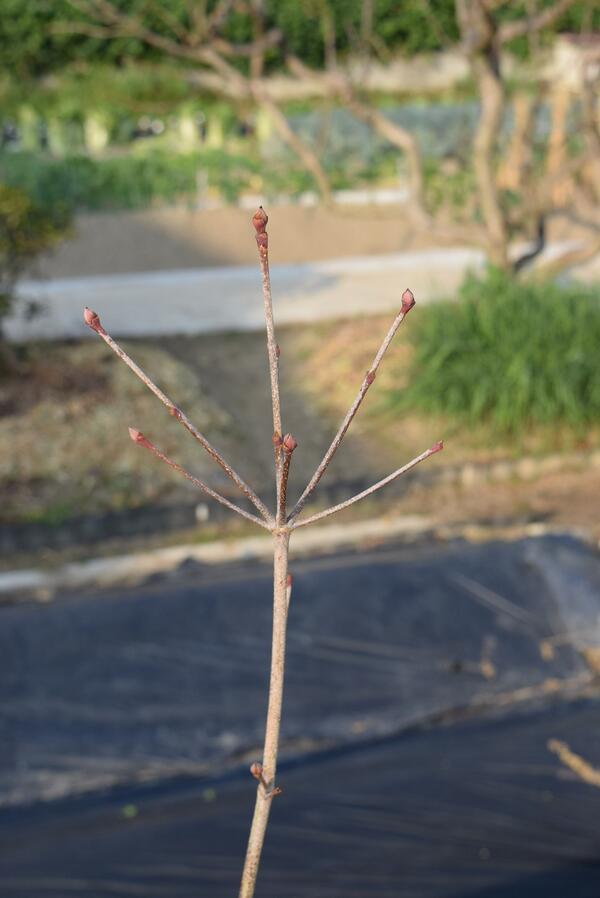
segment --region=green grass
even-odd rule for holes
[[[409,388],[389,393],[388,400],[393,407],[411,408],[427,414],[442,415],[473,427],[484,425],[503,436],[523,435],[537,426],[567,427],[579,435],[600,421],[600,290],[576,285],[561,287],[555,284],[516,280],[499,271],[489,270],[484,276],[468,276],[455,302],[441,302],[422,309],[411,323],[410,336],[414,348],[409,374]]]

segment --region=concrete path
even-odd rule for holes
[[[137,273],[39,281],[22,281],[19,290],[20,301],[13,316],[6,324],[6,333],[12,341],[81,337],[88,332],[82,322],[82,309],[87,304],[99,313],[105,326],[116,336],[137,336],[191,334],[230,331],[250,331],[263,327],[262,297],[257,267],[252,265]],[[397,308],[403,289],[409,285],[420,303],[452,295],[468,270],[480,268],[485,261],[482,251],[465,248],[448,248],[378,256],[368,256],[301,264],[272,265],[272,276],[277,322],[283,324],[373,314]],[[27,311],[31,301],[42,303],[42,314],[31,316]],[[567,243],[551,247],[550,252],[564,251]]]
[[[94,308],[112,333],[127,336],[184,334],[239,330],[254,330],[263,326],[261,285],[258,267],[254,265],[126,274],[46,281],[26,281],[20,285],[21,306],[16,317],[7,323],[7,333],[12,340],[75,337],[82,336],[87,330],[82,323],[81,314],[84,304]],[[278,323],[290,323],[381,312],[398,306],[402,291],[409,285],[420,301],[450,293],[461,281],[465,269],[483,264],[481,252],[465,249],[448,249],[413,253],[272,266],[272,280]],[[44,303],[44,314],[29,319],[23,314],[28,299]]]

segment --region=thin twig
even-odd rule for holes
[[[149,440],[139,431],[133,428],[129,428],[129,434],[133,442],[149,450],[158,458],[183,476],[194,485],[220,503],[236,513],[266,529],[270,530],[271,528],[268,523],[241,508],[232,502],[187,471],[181,466],[172,460],[163,453]]]
[[[324,457],[289,516],[287,521],[292,522],[299,514],[325,472],[343,439],[369,388],[375,379],[378,367],[396,332],[410,310],[415,304],[415,300],[411,291],[408,289],[403,292],[401,310],[395,319],[380,347],[369,369],[364,378],[357,395]]]
[[[282,460],[280,448],[275,440],[282,437],[282,426],[279,387],[279,350],[275,337],[269,265],[267,224],[269,218],[261,205],[253,217],[252,222],[256,232],[256,237],[262,281],[262,286],[267,339],[267,344],[271,391],[275,457],[277,492],[277,502],[279,507],[282,469]]]
[[[274,433],[282,434],[282,428],[279,389],[279,353],[275,337],[269,265],[267,224],[269,218],[261,205],[254,216],[252,221],[256,231],[256,239],[261,273],[267,336],[267,342],[271,388]]]
[[[294,530],[317,521],[344,509],[373,493],[391,482],[414,467],[422,461],[428,458],[432,455],[443,449],[443,442],[439,441],[430,448],[403,466],[365,490],[351,498],[337,505],[315,514],[308,518],[292,525],[291,529]]]
[[[280,487],[278,493],[277,523],[280,527],[285,523],[287,507],[287,488],[289,476],[290,465],[293,452],[297,446],[297,442],[292,434],[286,434],[282,442],[282,448],[283,458],[281,467],[280,482]]]
[[[93,311],[86,307],[84,314],[85,323],[100,336],[113,351],[165,406],[169,411],[203,447],[241,491],[252,503],[270,525],[274,524],[274,519],[265,505],[251,488],[237,473],[212,445],[202,433],[198,431],[184,414],[160,389],[128,355],[120,346],[106,331],[101,324],[99,316]]]

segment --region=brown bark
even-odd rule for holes
[[[531,161],[531,135],[534,106],[533,98],[528,94],[521,93],[516,96],[513,103],[513,129],[509,146],[505,156],[500,165],[498,173],[498,183],[501,188],[511,190],[516,192],[521,190],[526,171]]]
[[[566,160],[566,131],[567,115],[570,103],[570,95],[566,88],[555,90],[551,102],[551,128],[548,143],[548,151],[546,163],[546,175],[553,182],[550,191],[550,197],[556,205],[561,206],[565,204],[569,196],[569,179],[556,177],[565,166]]]
[[[477,55],[473,63],[473,70],[476,77],[480,101],[480,114],[473,145],[473,164],[481,211],[487,233],[489,258],[492,264],[504,269],[509,268],[508,253],[508,228],[501,205],[498,187],[496,182],[495,157],[504,104],[504,90],[497,63],[493,52]]]

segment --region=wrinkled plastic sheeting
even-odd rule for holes
[[[142,587],[0,609],[0,800],[5,804],[19,804],[136,781],[206,773],[240,761],[248,751],[258,753],[263,734],[270,649],[272,588],[269,569],[255,564],[220,571],[196,566]],[[589,673],[580,655],[563,635],[573,630],[597,632],[599,559],[591,549],[570,538],[546,538],[533,541],[411,549],[395,548],[294,563],[282,740],[284,755],[383,736],[452,709],[500,702],[507,708],[512,692],[530,687],[543,693],[545,683],[585,678]],[[558,633],[561,637],[548,653],[543,645]]]
[[[560,738],[598,767],[600,760],[600,707],[594,702],[577,702],[532,713],[412,732],[379,746],[338,751],[304,764],[282,765],[279,778],[284,793],[275,799],[257,891],[261,898],[596,898],[600,893],[600,790],[571,775],[547,749],[548,740]],[[248,774],[224,781],[188,782],[167,788],[131,789],[114,796],[59,803],[57,807],[7,811],[0,825],[0,895],[7,898],[76,895],[80,898],[228,898],[237,893],[256,784]]]

